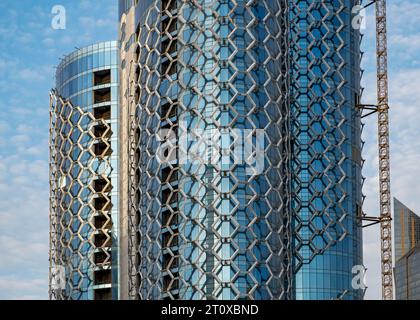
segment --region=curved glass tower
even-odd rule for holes
[[[250,6],[244,1],[209,1],[187,2],[166,0],[162,1],[140,1],[136,9],[137,36],[138,40],[136,82],[137,128],[132,134],[135,142],[132,161],[138,164],[134,184],[138,196],[132,209],[138,213],[139,255],[137,270],[140,276],[139,298],[144,299],[284,299],[289,293],[290,273],[290,234],[287,169],[289,158],[287,91],[285,48],[285,1],[256,2]]]
[[[133,63],[122,63],[127,69],[127,98],[135,107],[129,114],[128,152],[129,182],[128,227],[129,231],[128,252],[129,297],[135,299],[362,299],[363,291],[351,287],[353,266],[362,264],[361,226],[358,221],[362,203],[360,115],[357,108],[360,94],[360,34],[351,27],[354,0],[298,1],[292,0],[252,1],[201,0],[192,2],[172,0],[146,0],[135,3],[120,0],[120,12],[126,12],[135,5]]]
[[[362,205],[361,146],[361,120],[357,106],[361,92],[360,50],[359,45],[361,40],[359,30],[352,27],[352,8],[359,2],[352,0],[333,0],[329,1],[289,1],[290,31],[290,97],[292,154],[291,175],[292,182],[291,201],[293,216],[293,262],[294,276],[293,287],[294,299],[362,299],[364,290],[352,288],[352,268],[357,265],[362,265],[362,232],[359,219]]]
[[[50,199],[51,208],[50,213],[51,228],[50,247],[50,299],[97,300],[118,298],[119,261],[118,254],[118,157],[118,64],[118,42],[114,41],[96,44],[76,51],[64,57],[56,71],[56,87],[50,94],[51,101],[50,112],[50,182],[51,186]]]

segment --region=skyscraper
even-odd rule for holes
[[[398,200],[399,199],[394,198],[394,223],[395,261],[400,259],[412,249],[420,244],[420,217],[415,213]]]
[[[353,8],[359,2],[351,0],[332,1],[288,1],[289,9],[290,69],[290,88],[291,182],[291,202],[293,237],[293,267],[294,277],[293,290],[295,299],[361,299],[363,291],[352,288],[353,266],[362,265],[362,231],[359,219],[362,205],[361,146],[361,120],[358,108],[361,93],[360,82],[361,77],[360,62],[360,32],[353,22],[355,17]]]
[[[287,208],[288,183],[286,174],[289,154],[287,136],[286,79],[280,70],[286,70],[286,60],[282,59],[282,51],[285,47],[284,10],[280,2],[274,1],[272,7],[264,5],[247,6],[243,3],[236,5],[229,2],[203,2],[201,8],[197,4],[172,1],[153,2],[141,1],[136,8],[137,37],[138,41],[136,76],[136,122],[138,126],[132,135],[137,143],[131,160],[137,164],[134,184],[138,196],[133,211],[138,212],[139,248],[139,265],[135,266],[140,276],[139,296],[143,299],[231,299],[244,298],[277,299],[286,297],[290,280],[289,247],[289,214]],[[248,159],[244,157],[233,162],[229,153],[234,144],[243,145],[243,140],[256,140],[260,129],[265,143],[258,152],[267,152],[266,161],[272,164],[257,175],[247,173]],[[214,155],[196,154],[193,162],[188,159],[198,146],[191,141],[204,134],[207,141],[218,138],[213,145],[221,147]],[[166,129],[180,139],[165,139],[174,145],[172,159],[163,162],[158,153]],[[271,18],[271,24],[268,28],[263,20]],[[275,109],[273,113],[265,112],[267,108]],[[250,156],[257,152],[251,149]]]
[[[56,85],[50,95],[50,187],[50,299],[92,300],[115,299],[119,298],[119,258],[118,254],[119,240],[118,187],[118,103],[119,99],[118,76],[119,49],[117,41],[99,43],[74,51],[63,58],[56,71]]]
[[[395,262],[395,276],[396,298],[398,300],[420,300],[420,217],[394,197],[394,216]]]
[[[134,33],[134,43],[128,40],[122,58],[121,65],[126,68],[125,104],[128,127],[128,213],[128,290],[130,298],[157,299],[361,299],[364,291],[351,285],[353,267],[362,264],[362,241],[360,217],[362,203],[361,182],[361,120],[357,105],[360,99],[360,33],[352,25],[352,9],[357,0],[311,1],[278,0],[268,1],[202,1],[188,2],[173,0],[121,1],[120,3],[121,38],[130,39]],[[135,21],[124,22],[130,14]]]

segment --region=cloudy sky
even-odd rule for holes
[[[80,47],[104,40],[117,39],[117,0],[90,0],[28,0],[12,1],[0,0],[0,251],[0,299],[47,299],[48,283],[48,138],[48,91],[53,85],[54,68],[63,54],[73,51],[75,46]],[[420,98],[420,0],[396,0],[388,2],[391,133],[392,194],[416,212],[420,212],[419,189],[417,181],[420,177],[420,114],[417,110]],[[376,123],[374,116],[367,119],[364,136],[366,141],[364,156],[366,163],[364,173],[367,179],[364,190],[367,197],[364,210],[370,215],[378,214],[378,193]],[[378,228],[374,227],[365,231],[365,263],[368,269],[367,278],[368,288],[366,298],[380,299],[380,257]],[[376,78],[375,73],[374,36],[373,5],[368,11],[363,48],[365,52],[363,63],[365,71],[364,82],[365,90],[364,103],[375,103],[376,97],[375,84]],[[67,17],[66,30],[54,30],[51,26],[52,15],[50,10],[57,4],[65,5]]]
[[[414,211],[420,213],[420,184],[416,181],[420,175],[420,116],[418,111],[420,106],[420,27],[420,0],[393,0],[388,2],[387,18],[388,22],[389,78],[391,150],[391,193]],[[373,216],[378,214],[379,208],[378,187],[377,127],[376,116],[365,118],[364,139],[366,143],[364,151],[365,166],[364,173],[366,180],[364,188],[366,199],[364,210],[367,214]],[[367,288],[366,299],[379,299],[381,295],[379,226],[364,230],[364,261],[367,268]],[[363,102],[368,104],[376,102],[375,37],[375,23],[373,6],[367,10],[367,18],[363,48],[364,53],[363,66],[365,70],[363,82],[365,89]]]
[[[54,68],[63,54],[73,51],[75,46],[80,47],[100,41],[117,39],[117,0],[88,1],[26,0],[14,1],[0,0],[0,249],[0,299],[48,299],[48,198],[49,194],[48,173],[48,146],[49,102],[48,93],[54,82]],[[54,30],[51,26],[52,17],[51,10],[56,4],[62,4],[66,9],[67,25],[65,30]]]

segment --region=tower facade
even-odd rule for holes
[[[395,247],[395,261],[398,261],[400,259],[415,247],[420,245],[420,217],[401,202],[398,199],[394,198],[394,233],[395,241],[394,239]]]
[[[118,208],[118,103],[119,98],[118,75],[118,63],[119,59],[118,42],[114,41],[96,44],[76,51],[64,57],[56,71],[56,87],[50,93],[50,263],[50,299],[97,300],[117,299],[119,295],[119,262],[118,249],[119,245]]]
[[[395,264],[394,272],[395,278],[396,300],[420,300],[420,217],[401,202],[394,197],[394,232]]]
[[[362,197],[360,113],[357,108],[360,98],[360,32],[352,27],[352,10],[357,1],[348,0],[326,1],[214,1],[144,0],[134,4],[135,44],[132,48],[135,72],[128,77],[133,106],[128,136],[129,199],[128,218],[130,262],[128,268],[130,298],[151,299],[361,299],[364,291],[352,287],[353,267],[362,264],[362,240],[360,220]]]
[[[286,59],[285,1],[258,2],[249,7],[245,2],[215,1],[186,2],[165,0],[161,1],[140,1],[136,8],[137,54],[135,103],[137,107],[135,117],[137,127],[132,133],[135,142],[131,161],[137,164],[133,184],[137,197],[130,211],[137,212],[139,265],[135,266],[140,278],[138,294],[141,299],[284,299],[289,293],[290,271],[290,225],[287,170],[289,159]]]
[[[353,267],[362,265],[362,231],[359,219],[362,211],[361,140],[361,120],[358,106],[361,94],[360,43],[361,39],[358,27],[354,22],[355,17],[354,8],[360,2],[352,0],[334,0],[330,1],[289,1],[290,74],[291,152],[291,206],[293,221],[293,299],[362,299],[363,290],[352,287]]]

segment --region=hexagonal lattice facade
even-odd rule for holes
[[[362,264],[362,242],[360,221],[358,221],[362,203],[361,150],[361,120],[357,106],[361,92],[360,85],[360,32],[352,27],[352,8],[360,1],[346,0],[333,0],[329,1],[289,1],[290,15],[290,48],[291,140],[292,162],[291,169],[292,191],[294,266],[294,299],[329,299],[342,298],[357,299],[362,297],[364,291],[352,289],[353,266]]]
[[[118,97],[118,85],[116,81],[118,42],[105,42],[78,50],[64,58],[58,68],[56,76],[57,85],[50,95],[50,232],[50,299],[97,300],[118,298],[118,214],[117,207],[118,195],[117,154],[118,146],[116,136],[118,129],[115,113]]]
[[[53,95],[51,113],[51,220],[52,232],[51,237],[52,263],[56,266],[64,266],[66,270],[66,284],[64,292],[52,290],[52,294],[59,294],[54,298],[82,299],[83,294],[94,284],[94,268],[110,268],[111,254],[109,250],[112,244],[110,229],[112,225],[112,221],[109,210],[112,205],[109,193],[112,187],[109,175],[112,169],[106,158],[112,150],[107,138],[111,133],[111,128],[106,121],[96,120],[92,114],[72,105]],[[104,148],[98,151],[98,143],[104,143]],[[97,261],[97,255],[102,255],[101,262]]]
[[[361,298],[361,293],[351,288],[352,267],[361,263],[361,229],[357,217],[361,210],[361,121],[356,107],[360,94],[360,32],[351,28],[352,9],[359,1],[347,0],[314,1],[310,0],[236,1],[147,0],[139,3],[136,12],[136,65],[133,93],[137,110],[131,119],[130,164],[130,233],[138,236],[130,238],[130,297],[145,299],[308,299]],[[224,160],[241,136],[230,134],[232,129],[255,137],[259,129],[264,131],[264,170],[250,177],[246,172],[247,165]],[[222,137],[215,161],[212,155],[200,154],[192,161],[182,162],[183,156],[194,148],[192,132],[200,129],[199,136]],[[159,151],[162,144],[173,146],[170,161],[160,162]],[[161,136],[160,129],[171,130],[173,136]]]
[[[289,183],[287,172],[290,152],[289,147],[287,93],[286,24],[287,14],[285,1],[165,1],[143,1],[138,9],[137,52],[136,88],[137,112],[132,122],[131,161],[131,227],[138,235],[137,243],[129,244],[138,250],[138,257],[131,261],[132,277],[138,276],[139,289],[131,285],[132,298],[151,299],[282,299],[288,298],[291,280],[290,247]],[[254,138],[259,130],[263,130],[265,161],[263,171],[252,176],[246,173],[247,164],[226,160],[239,137],[231,133],[232,129]],[[190,142],[192,130],[200,130],[205,135],[214,136],[220,133],[222,137],[222,148],[216,152],[217,160],[209,163],[207,155],[200,154],[194,161],[181,161],[180,153],[188,153],[193,148]],[[175,147],[172,161],[159,162],[158,151],[162,144],[159,129],[171,129],[176,136],[171,142]],[[187,143],[182,145],[180,136],[187,136]]]

